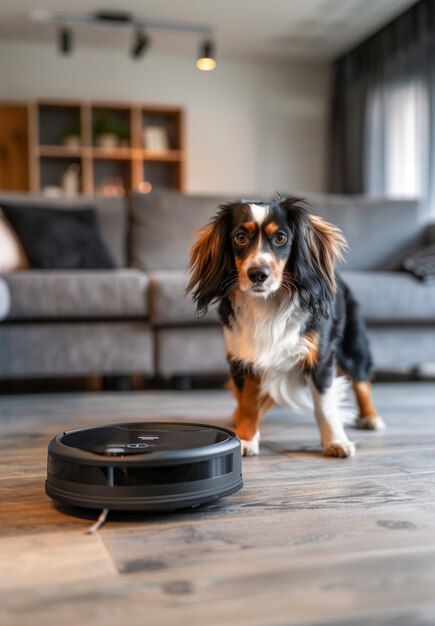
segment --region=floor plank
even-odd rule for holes
[[[9,592],[18,589],[23,590],[41,587],[48,587],[59,583],[60,563],[62,567],[62,584],[69,585],[88,579],[90,583],[96,578],[116,575],[118,571],[113,568],[113,563],[101,541],[99,536],[88,536],[80,532],[68,534],[68,542],[62,535],[52,533],[27,536],[0,538],[0,553],[4,561],[8,563],[6,575],[0,577],[0,592]]]

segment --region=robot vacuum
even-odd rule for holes
[[[78,429],[61,433],[52,439],[48,448],[48,464],[46,486],[46,493],[58,503],[86,508],[156,512],[171,511],[182,508],[199,506],[235,492],[243,486],[240,442],[232,430],[203,424],[189,423],[139,422]]]

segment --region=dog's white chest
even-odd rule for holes
[[[296,306],[283,299],[273,298],[267,300],[257,299],[238,293],[233,300],[234,317],[231,328],[224,327],[224,334],[228,353],[232,358],[246,362],[253,365],[256,371],[272,370],[287,371],[296,365],[307,352],[307,343],[301,336],[301,327],[303,319]]]
[[[273,298],[266,300],[256,299],[239,293],[235,298],[233,304],[235,318],[231,328],[224,327],[224,333],[228,355],[233,359],[239,360],[251,365],[261,382],[261,393],[270,395],[277,404],[290,406],[296,409],[309,407],[310,403],[300,362],[307,354],[310,346],[309,341],[300,334],[306,317],[300,311],[297,302],[291,303],[286,299]]]

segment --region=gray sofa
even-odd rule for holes
[[[0,378],[86,375],[90,374],[119,375],[135,373],[166,378],[195,375],[220,375],[226,372],[225,352],[216,309],[211,310],[206,317],[197,320],[191,300],[183,296],[187,280],[185,269],[193,230],[206,222],[225,198],[181,195],[177,192],[162,190],[146,195],[136,194],[127,200],[96,200],[103,235],[120,269],[107,271],[23,271],[0,275]],[[359,299],[369,329],[377,370],[404,371],[435,365],[435,283],[424,284],[406,273],[399,272],[400,260],[407,251],[425,242],[435,242],[435,228],[423,224],[418,203],[411,201],[378,201],[355,197],[308,195],[312,210],[342,228],[350,244],[350,250],[340,271]],[[2,200],[11,201],[11,196],[0,196],[0,208]],[[24,199],[14,196],[16,202]]]

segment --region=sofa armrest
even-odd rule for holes
[[[11,299],[10,295],[10,291],[7,283],[4,279],[0,277],[0,321],[6,318],[10,310]]]

